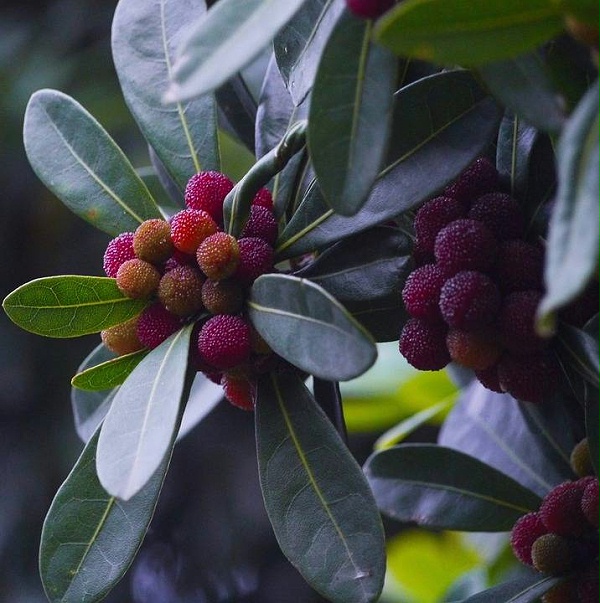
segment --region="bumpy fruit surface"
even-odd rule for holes
[[[204,240],[199,247],[196,255],[198,264],[206,276],[213,280],[219,280],[224,279],[232,275],[235,271],[239,262],[240,252],[238,242],[234,237],[224,232],[217,232]]]
[[[240,317],[229,315],[217,315],[208,320],[201,329],[198,336],[198,352],[201,360],[218,369],[224,370],[232,368],[248,360],[251,352],[250,333],[249,325]]]
[[[202,301],[207,310],[213,314],[236,314],[241,311],[244,299],[242,287],[238,281],[234,279],[227,279],[219,281],[212,281],[208,279],[203,283],[201,293]]]
[[[538,291],[529,290],[514,292],[506,296],[503,300],[498,319],[498,326],[500,337],[507,349],[517,354],[529,353],[539,351],[548,346],[548,340],[538,336],[535,330],[535,321],[536,313],[542,294]]]
[[[587,483],[582,496],[581,507],[583,513],[590,525],[597,529],[599,526],[599,485],[598,478],[594,478]]]
[[[555,392],[559,383],[560,373],[555,357],[548,351],[527,356],[525,362],[522,356],[514,356],[509,353],[504,353],[501,357],[498,364],[498,377],[502,390],[519,400],[535,403],[541,403]]]
[[[549,533],[541,536],[533,543],[531,554],[533,566],[539,571],[546,574],[555,575],[562,575],[573,569],[577,561],[577,557],[576,544],[571,540],[565,537],[555,533]]]
[[[163,305],[157,302],[144,310],[139,317],[137,328],[137,334],[140,341],[144,346],[150,349],[154,349],[178,330],[181,326],[180,318],[169,312],[165,309]]]
[[[253,205],[251,207],[249,217],[241,233],[241,238],[253,237],[257,237],[262,239],[270,245],[274,244],[278,235],[278,227],[276,219],[271,210],[261,206]]]
[[[224,199],[234,186],[233,182],[225,175],[216,171],[204,171],[193,176],[187,183],[184,198],[187,207],[194,209],[203,210],[209,214],[217,224],[222,225],[223,221],[223,207]]]
[[[482,196],[473,203],[467,215],[468,218],[474,219],[483,222],[499,241],[504,240],[518,239],[524,236],[524,219],[519,205],[516,200],[509,195],[499,192],[493,192]]]
[[[349,10],[358,17],[365,19],[376,19],[382,15],[393,6],[395,0],[346,0],[346,4]]]
[[[125,261],[136,258],[133,246],[133,241],[134,233],[130,232],[126,232],[117,236],[108,243],[103,259],[103,268],[106,275],[112,278],[116,278],[117,272],[120,267]]]
[[[498,188],[498,173],[495,167],[490,160],[485,157],[480,157],[464,171],[460,175],[457,179],[444,190],[444,195],[454,198],[468,206],[481,196]]]
[[[265,188],[261,188],[256,194],[252,202],[252,206],[258,206],[263,207],[269,210],[273,211],[273,198],[271,193],[269,189]]]
[[[536,290],[541,291],[543,287],[543,276],[544,254],[541,247],[522,240],[510,240],[501,242],[498,248],[498,254],[496,264],[494,268],[494,276],[499,287],[504,292],[509,292],[529,290]]]
[[[236,377],[225,374],[222,379],[221,384],[223,388],[226,399],[233,405],[243,410],[248,411],[254,410],[256,399],[256,383],[252,378]]]
[[[405,308],[410,315],[415,318],[420,318],[428,320],[439,320],[441,316],[439,305],[440,292],[446,280],[445,272],[437,264],[429,264],[418,268],[411,273],[407,279],[402,291],[402,297]]]
[[[119,356],[136,352],[144,347],[137,335],[137,325],[139,317],[137,316],[125,322],[101,331],[101,339],[104,345],[111,351]]]
[[[274,253],[273,248],[260,238],[254,237],[242,238],[238,240],[239,252],[239,263],[235,272],[235,278],[245,285],[249,285],[261,275],[273,271]]]
[[[570,458],[570,465],[576,475],[582,477],[594,474],[594,469],[590,453],[588,438],[584,438],[576,444],[571,453]]]
[[[415,216],[414,225],[415,235],[418,246],[423,252],[427,252],[433,254],[436,236],[443,227],[452,222],[465,216],[465,209],[463,205],[455,199],[441,196],[433,198],[420,207]]]
[[[447,326],[440,322],[433,323],[413,318],[407,322],[402,330],[399,341],[399,351],[413,367],[422,370],[439,370],[445,367],[451,360],[446,345]]]
[[[498,374],[498,365],[497,363],[483,370],[475,370],[475,374],[477,378],[484,387],[496,393],[505,393],[501,386]]]
[[[557,486],[547,494],[543,500],[539,511],[540,517],[549,531],[564,536],[580,536],[590,528],[581,508],[581,503],[587,480],[584,478],[573,482],[565,482]]]
[[[154,264],[159,264],[167,260],[171,255],[174,249],[171,239],[171,231],[169,223],[164,220],[158,219],[150,219],[145,221],[135,230],[133,241],[133,245],[135,253],[138,258]]]
[[[531,512],[519,518],[512,529],[510,542],[515,556],[523,563],[530,566],[533,565],[531,554],[531,550],[534,542],[540,537],[549,532],[537,512]]]
[[[205,280],[197,268],[187,265],[175,267],[164,274],[160,280],[158,288],[158,297],[160,301],[169,312],[182,317],[191,315],[201,310],[203,306],[201,294],[202,287]]]
[[[481,371],[487,369],[496,364],[502,352],[502,348],[494,337],[493,333],[484,331],[464,331],[457,329],[450,329],[446,339],[447,347],[452,360],[464,366],[472,369],[476,371]]]
[[[116,279],[116,283],[120,291],[129,298],[138,299],[148,298],[157,290],[160,279],[160,274],[156,268],[148,262],[140,259],[135,258],[124,262],[117,271]]]
[[[209,236],[218,232],[218,225],[206,211],[191,209],[186,209],[175,214],[170,221],[171,227],[171,238],[176,249],[187,254],[195,254],[200,244]]]
[[[599,573],[598,562],[597,561],[578,577],[577,582],[577,592],[579,599],[579,603],[598,603],[599,597]]]

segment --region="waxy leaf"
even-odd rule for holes
[[[179,426],[184,395],[191,383],[186,385],[187,358],[192,324],[176,333],[147,355],[119,389],[104,420],[98,444],[97,470],[100,481],[107,492],[123,500],[128,500],[141,490],[171,451]]]
[[[385,157],[393,108],[397,66],[396,58],[384,48],[371,42],[372,21],[357,18],[346,11],[333,30],[321,57],[312,92],[307,140],[311,160],[321,189],[328,203],[336,213],[347,216],[355,214],[364,203],[378,175]]]
[[[94,366],[76,374],[71,381],[72,386],[83,390],[92,391],[100,391],[110,389],[122,384],[133,370],[147,354],[149,350],[139,350],[139,351],[120,356]]]
[[[173,70],[173,80],[166,96],[167,102],[184,101],[204,94],[217,88],[254,60],[264,48],[269,45],[277,33],[293,16],[305,0],[288,0],[284,2],[277,0],[221,0],[208,11],[204,18],[197,22],[181,45]]]
[[[242,73],[238,73],[215,91],[215,96],[219,110],[219,125],[222,130],[244,145],[247,150],[253,153],[255,148],[255,131],[257,107],[257,103]],[[227,172],[224,165],[222,171]],[[227,152],[225,149],[225,157]]]
[[[561,580],[561,577],[545,577],[539,572],[532,572],[500,584],[461,601],[461,603],[531,603],[538,602],[541,596]]]
[[[586,435],[588,439],[592,464],[595,469],[597,476],[599,471],[599,462],[600,458],[599,449],[599,425],[600,427],[599,413],[598,390],[588,386],[586,389],[585,412]]]
[[[375,362],[377,352],[373,339],[350,315],[340,303],[322,288],[308,280],[286,275],[273,275],[260,276],[252,287],[248,304],[250,319],[257,330],[274,351],[299,368],[320,378],[333,381],[345,381],[362,374]]]
[[[598,262],[600,216],[598,200],[600,192],[599,181],[599,119],[598,114],[599,90],[597,80],[583,98],[565,126],[558,145],[558,189],[549,227],[546,252],[545,277],[546,293],[538,309],[538,327],[545,332],[552,332],[554,328],[554,312],[581,293],[595,270]]]
[[[145,219],[162,217],[159,209],[148,190],[120,148],[96,120],[75,100],[58,91],[45,89],[33,94],[26,108],[24,124],[24,143],[29,162],[40,179],[67,207],[80,217],[112,236],[128,231],[133,231]]]
[[[125,297],[118,288],[114,278],[69,275],[39,278],[20,286],[6,297],[3,302],[3,307],[10,319],[23,329],[39,335],[58,338],[74,337],[94,333],[126,321],[140,313],[146,304],[146,300],[136,300]]]
[[[467,3],[462,0],[406,0],[379,20],[376,31],[377,40],[398,54],[441,64],[471,66],[511,58],[536,47],[561,32],[563,23],[559,4],[545,0],[530,0],[523,2],[516,0],[504,0],[500,2],[490,2],[486,0],[471,0]]]
[[[600,368],[598,339],[589,334],[585,331],[566,324],[562,324],[559,330],[560,349],[564,352],[571,366],[589,383],[597,389],[599,386],[599,376]]]
[[[345,301],[344,305],[348,311],[372,336],[378,342],[386,342],[397,341],[402,327],[408,318],[401,299],[400,289],[382,297],[358,301]]]
[[[98,436],[97,431],[85,448],[73,469],[55,496],[44,523],[40,549],[40,571],[45,592],[52,603],[91,603],[104,597],[122,577],[133,560],[141,544],[153,514],[162,485],[169,459],[164,461],[143,489],[129,501],[121,501],[106,493],[98,480],[95,469],[95,461]]]
[[[351,217],[337,215],[327,205],[317,184],[309,188],[302,203],[280,236],[277,245],[277,258],[284,259],[318,249],[330,243],[382,223],[420,204],[441,190],[481,154],[496,134],[500,117],[498,107],[484,92],[468,71],[452,71],[426,77],[402,89],[397,93],[390,143],[385,164],[368,199],[359,212]],[[424,165],[436,167],[424,173]]]
[[[185,408],[178,435],[178,440],[186,436],[197,424],[201,422],[224,397],[223,388],[219,385],[211,381],[202,373],[198,372],[195,376]]]
[[[260,482],[267,512],[282,551],[310,584],[333,603],[366,603],[376,601],[382,588],[385,569],[384,541],[381,521],[371,493],[360,469],[332,425],[297,375],[291,372],[264,376],[259,383],[256,413],[256,435]]]
[[[367,460],[364,469],[376,499],[379,508],[384,514],[401,521],[414,522],[425,527],[465,531],[483,531],[490,532],[510,530],[519,516],[538,509],[541,500],[538,496],[509,477],[477,459],[452,449],[430,444],[405,444],[375,453]]]
[[[172,70],[177,48],[197,21],[202,18],[206,10],[204,2],[188,0],[120,0],[115,11],[112,30],[112,54],[124,97],[142,132],[181,191],[191,176],[202,170],[218,170],[220,166],[219,151],[217,137],[217,115],[214,95],[207,95],[187,103],[177,103],[167,106],[162,102],[162,97],[172,78]]]

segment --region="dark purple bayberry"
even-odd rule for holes
[[[533,290],[542,291],[543,284],[544,253],[542,247],[522,240],[516,239],[501,242],[498,247],[498,253],[493,275],[501,291],[508,293],[516,291]]]
[[[261,275],[273,271],[274,252],[271,246],[267,244],[264,240],[256,237],[247,237],[238,240],[239,254],[239,261],[234,277],[245,285],[249,285]]]
[[[406,280],[402,293],[402,298],[407,311],[413,318],[420,318],[428,320],[439,320],[441,316],[439,305],[440,292],[447,277],[441,267],[435,264],[429,264],[420,267],[413,271]]]
[[[270,245],[274,244],[278,235],[278,224],[272,211],[262,206],[253,205],[250,210],[250,215],[241,233],[241,238],[256,237],[263,239]]]
[[[147,348],[152,349],[158,346],[181,327],[181,323],[180,318],[166,310],[162,304],[157,302],[144,310],[140,315],[137,326],[137,334],[140,341]]]
[[[521,355],[540,351],[548,345],[548,340],[540,337],[535,330],[535,319],[538,306],[542,296],[541,292],[532,290],[514,292],[506,296],[503,300],[498,319],[498,327],[501,340],[509,351]]]
[[[446,345],[447,326],[442,322],[430,322],[414,318],[410,318],[402,330],[399,340],[399,351],[411,365],[420,370],[439,370],[445,367],[451,360]]]
[[[433,254],[436,236],[443,227],[457,219],[464,217],[466,212],[464,206],[454,199],[442,196],[433,198],[420,207],[415,216],[414,225],[415,235],[418,246],[423,252],[428,252]]]
[[[103,259],[103,268],[106,275],[112,278],[116,278],[117,272],[121,265],[126,261],[135,258],[135,252],[133,246],[133,242],[134,232],[126,232],[119,235],[108,243]]]
[[[444,189],[444,195],[453,198],[462,203],[467,207],[477,199],[487,193],[494,191],[498,188],[498,173],[492,162],[487,157],[480,157],[464,171],[459,176],[455,181]]]
[[[364,19],[376,19],[382,15],[393,6],[395,0],[346,0],[346,4],[349,10],[355,15]]]
[[[230,369],[248,360],[251,352],[250,329],[248,324],[241,317],[230,315],[216,315],[208,320],[199,331],[197,346],[200,359],[211,366],[221,370]]]
[[[517,239],[522,237],[524,233],[524,219],[519,205],[516,200],[509,195],[499,192],[493,192],[479,197],[472,205],[467,215],[468,218],[478,220],[486,225],[499,241],[504,240]]]

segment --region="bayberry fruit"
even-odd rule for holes
[[[137,330],[138,316],[137,316],[125,322],[106,329],[100,333],[103,344],[111,351],[120,356],[138,351],[144,347],[137,336]]]
[[[227,279],[219,281],[213,281],[209,279],[203,283],[201,294],[203,303],[207,310],[213,314],[236,314],[241,311],[244,299],[242,287],[238,281],[233,279]]]
[[[579,599],[579,603],[598,603],[599,597],[599,570],[597,561],[577,578],[577,592]]]
[[[346,0],[346,4],[348,8],[352,13],[360,18],[367,19],[375,19],[381,16],[393,6],[395,0]]]
[[[495,279],[500,289],[504,292],[510,292],[528,290],[543,290],[543,282],[544,251],[541,247],[522,240],[512,240],[500,242],[494,273]]]
[[[180,318],[171,313],[161,304],[157,302],[144,310],[139,317],[137,328],[137,334],[140,341],[144,346],[150,349],[154,349],[180,328],[181,324]]]
[[[430,320],[439,320],[441,316],[439,305],[440,292],[447,277],[441,267],[436,264],[429,264],[420,267],[413,271],[406,280],[402,293],[402,297],[406,310],[412,317]]]
[[[206,211],[213,219],[217,224],[222,225],[223,221],[223,202],[228,193],[232,190],[234,183],[225,175],[216,171],[204,171],[193,176],[187,183],[184,196],[186,206],[193,209],[202,210]]]
[[[105,273],[108,277],[115,278],[119,268],[125,261],[136,258],[133,246],[133,240],[134,234],[131,232],[126,232],[119,235],[108,243],[103,259],[103,268]]]
[[[501,340],[508,350],[516,354],[526,354],[539,351],[548,346],[548,340],[541,337],[535,332],[535,321],[537,309],[542,296],[541,292],[532,290],[513,292],[506,296],[503,301],[498,318],[498,327]]]
[[[217,232],[204,240],[199,247],[196,255],[198,264],[206,276],[213,280],[220,280],[231,276],[235,271],[239,262],[240,253],[237,240],[232,236],[224,232]]]
[[[457,179],[444,190],[444,195],[455,199],[468,206],[479,197],[498,188],[498,173],[495,167],[490,160],[485,157],[480,157],[465,170],[461,173]]]
[[[518,239],[524,235],[524,219],[519,205],[516,200],[509,195],[499,192],[492,192],[484,195],[478,198],[472,205],[466,217],[483,222],[490,230],[499,241],[503,240]]]
[[[486,388],[496,393],[504,393],[503,389],[502,389],[498,375],[498,365],[497,363],[483,370],[476,370],[475,375],[482,385]]]
[[[551,490],[544,498],[539,510],[540,517],[549,531],[564,536],[580,536],[590,528],[581,507],[582,499],[587,481],[581,479],[573,482],[564,482]]]
[[[575,565],[577,561],[577,550],[574,541],[555,533],[549,533],[543,535],[536,539],[532,546],[531,555],[534,568],[543,573],[551,575],[561,575],[570,571]]]
[[[273,200],[272,195],[270,190],[266,188],[261,188],[256,194],[252,202],[252,206],[258,206],[263,207],[269,210],[273,211]]]
[[[201,294],[202,287],[205,279],[197,268],[187,265],[175,267],[164,274],[160,280],[158,288],[158,298],[168,311],[178,316],[189,316],[201,310],[203,306]]]
[[[578,601],[577,586],[577,581],[572,578],[568,578],[555,585],[542,596],[542,603],[573,603]]]
[[[477,371],[481,371],[489,368],[496,364],[502,352],[501,347],[492,333],[485,331],[465,331],[457,329],[450,329],[446,339],[447,347],[452,360],[464,366]]]
[[[502,390],[519,400],[535,403],[541,403],[555,391],[560,381],[560,370],[554,356],[546,351],[525,357],[519,356],[514,356],[508,353],[502,355],[498,364],[498,376]]]
[[[519,518],[512,528],[510,541],[514,554],[520,561],[526,565],[532,566],[531,550],[534,542],[540,537],[548,532],[548,530],[542,521],[537,512],[531,512]]]
[[[411,317],[407,322],[402,330],[399,340],[399,351],[411,365],[420,370],[439,370],[445,367],[451,360],[446,345],[447,326],[441,322],[433,323]]]
[[[206,211],[191,209],[186,209],[175,214],[170,221],[171,227],[171,238],[176,249],[187,254],[195,254],[200,244],[209,236],[218,232],[218,225]]]
[[[594,478],[586,485],[582,496],[581,505],[582,511],[589,523],[597,529],[599,526],[599,483],[597,478]]]
[[[254,410],[256,399],[256,381],[250,378],[240,377],[235,377],[231,375],[225,374],[222,379],[221,384],[223,388],[226,399],[233,405],[243,410],[248,411]]]
[[[116,279],[116,283],[119,289],[125,296],[135,299],[142,299],[151,296],[157,289],[160,279],[160,274],[156,268],[150,263],[140,259],[134,258],[123,263],[117,271]]]
[[[575,474],[582,477],[594,474],[594,469],[591,458],[588,439],[584,438],[575,445],[570,455],[570,464]]]
[[[273,271],[274,252],[271,246],[267,244],[264,240],[256,237],[240,238],[238,242],[239,248],[239,263],[235,272],[235,278],[245,285],[249,285],[261,275]]]
[[[462,204],[456,200],[448,197],[441,196],[432,199],[426,202],[417,212],[415,216],[414,225],[415,235],[418,246],[423,252],[427,252],[433,254],[436,236],[443,227],[452,222],[465,216],[465,210]]]
[[[171,240],[170,227],[169,223],[161,219],[150,219],[143,222],[135,231],[133,241],[133,245],[135,253],[138,258],[154,264],[159,264],[167,260],[171,255],[174,248]]]
[[[217,315],[208,320],[202,327],[198,336],[198,352],[201,360],[218,369],[224,370],[232,368],[248,360],[251,350],[249,325],[240,317],[229,315]]]
[[[262,239],[272,246],[275,242],[278,235],[278,227],[276,219],[271,210],[264,208],[266,207],[252,205],[250,212],[249,217],[241,233],[241,238],[257,237]]]

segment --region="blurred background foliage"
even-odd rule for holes
[[[0,264],[0,292],[2,297],[27,280],[54,274],[102,274],[102,255],[109,238],[74,216],[41,185],[27,163],[22,144],[22,121],[29,94],[41,88],[58,88],[80,101],[114,137],[137,168],[149,166],[147,150],[121,96],[110,53],[110,25],[117,0],[4,0],[0,8],[0,242],[3,260]],[[211,602],[310,603],[322,601],[282,557],[263,509],[256,471],[252,416],[222,404],[177,447],[154,522],[133,568],[107,601],[144,603]],[[97,335],[68,341],[44,339],[20,330],[0,313],[0,603],[35,603],[45,601],[37,571],[37,552],[43,519],[52,499],[82,448],[73,427],[70,404],[70,379],[83,357],[98,343]],[[434,440],[437,426],[456,398],[457,388],[447,372],[417,373],[401,359],[395,343],[380,345],[380,357],[375,367],[359,379],[342,385],[351,449],[361,464],[375,446],[386,447],[405,438]],[[433,603],[473,592],[494,581],[507,564],[506,537],[433,534],[387,522],[389,538],[389,568],[383,600],[389,603]],[[226,173],[238,179],[252,162],[252,156],[225,133],[221,139]],[[260,65],[253,90],[258,95],[260,83]]]

